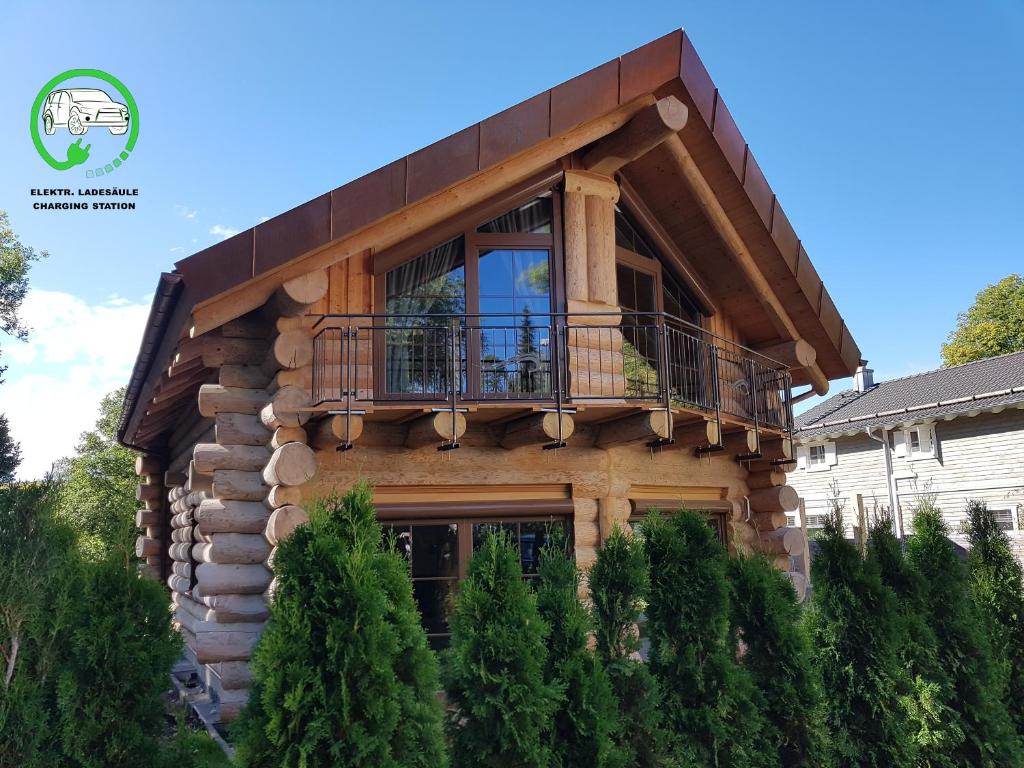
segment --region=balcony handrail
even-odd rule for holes
[[[676,324],[692,331],[698,338],[709,339],[717,346],[733,348],[763,362],[768,367],[782,371],[789,370],[787,365],[758,351],[748,347],[734,340],[723,337],[696,324],[663,311],[655,312],[623,311],[609,312],[530,312],[529,318],[544,318],[633,317],[656,318]],[[320,315],[318,321],[311,327],[314,332],[326,321],[333,319],[356,319],[385,320],[399,318],[432,319],[450,320],[456,318],[519,318],[523,316],[514,312],[500,313],[491,312],[485,313],[458,312],[454,313],[328,313]]]

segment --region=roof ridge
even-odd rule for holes
[[[878,386],[892,382],[905,380],[936,373],[974,365],[1017,355],[1024,355],[1024,350],[1019,350],[998,355],[982,358],[951,366],[942,366],[932,369],[902,376],[883,380],[875,384]]]

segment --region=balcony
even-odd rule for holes
[[[491,315],[324,315],[314,327],[313,398],[316,409],[333,413],[359,413],[367,420],[399,422],[432,412],[461,412],[474,421],[497,424],[539,412],[569,413],[577,423],[605,423],[649,411],[668,413],[668,434],[653,444],[671,444],[674,427],[712,421],[719,439],[697,447],[698,453],[721,450],[729,432],[753,433],[750,458],[755,458],[762,438],[791,437],[792,413],[789,372],[784,365],[665,313],[619,313]]]

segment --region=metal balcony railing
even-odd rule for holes
[[[416,404],[452,407],[457,403],[527,402],[569,407],[585,403],[649,403],[727,415],[754,425],[788,432],[792,430],[791,380],[785,366],[758,353],[665,313],[622,313],[490,315],[482,314],[424,315],[324,315],[315,326],[313,393],[316,404],[339,404],[339,410],[370,403]]]

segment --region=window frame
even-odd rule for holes
[[[1000,525],[1000,521],[996,520],[997,526],[1003,530],[1009,532],[1014,532],[1020,530],[1018,523],[1018,512],[1019,510],[1018,505],[1008,505],[988,506],[989,511],[993,513],[997,512],[1003,512],[1009,514],[1009,528],[1004,528]]]

